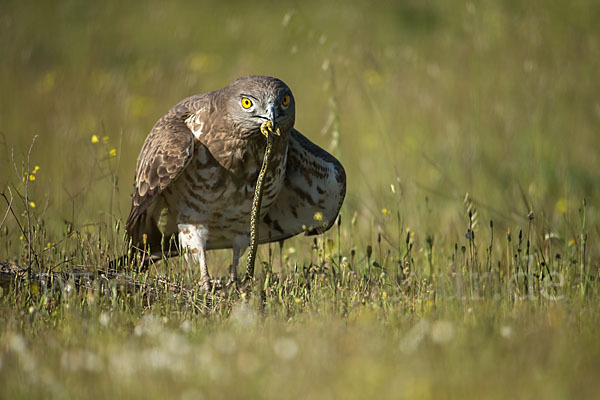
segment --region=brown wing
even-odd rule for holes
[[[205,98],[199,96],[186,99],[177,105],[158,121],[146,139],[138,157],[131,210],[126,225],[126,229],[129,235],[134,237],[134,240],[139,240],[135,235],[138,223],[150,205],[156,200],[157,196],[171,184],[184,169],[191,159],[194,149],[194,135],[186,123],[186,119],[192,115],[192,110],[201,108]]]
[[[286,175],[283,187],[276,201],[269,210],[259,228],[259,241],[263,243],[285,239],[303,232],[310,235],[323,233],[331,227],[335,221],[344,199],[346,190],[346,177],[344,169],[339,161],[326,151],[313,143],[296,130],[292,130],[289,141],[286,169]]]

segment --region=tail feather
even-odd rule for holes
[[[108,267],[112,270],[128,269],[133,267],[147,269],[150,265],[163,259],[179,255],[179,244],[178,237],[175,237],[175,243],[171,243],[158,228],[154,219],[148,217],[147,210],[140,214],[134,214],[133,209],[127,221],[126,227],[126,231],[130,239],[130,251],[126,254],[109,261]]]

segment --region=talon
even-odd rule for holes
[[[213,286],[211,281],[209,277],[208,279],[202,279],[199,283],[198,281],[198,285],[202,287],[205,291],[210,292],[212,291]]]
[[[230,278],[230,279],[225,285],[226,288],[234,287],[232,288],[237,289],[239,284],[238,283],[237,279],[234,279]]]
[[[236,286],[237,284],[237,274],[230,273],[229,280],[226,286],[230,286],[232,285]]]

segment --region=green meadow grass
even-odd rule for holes
[[[122,221],[128,214],[136,158],[144,139],[156,120],[181,98],[223,87],[238,76],[253,74],[278,76],[292,88],[296,99],[296,128],[341,159],[348,176],[348,192],[339,224],[317,239],[302,237],[260,248],[252,293],[243,297],[230,290],[208,295],[195,287],[200,273],[175,257],[145,271],[126,272],[136,290],[117,280],[83,283],[64,278],[46,286],[17,281],[0,289],[0,398],[410,398],[596,398],[600,390],[599,290],[600,106],[600,7],[594,1],[502,1],[452,2],[382,2],[376,6],[357,2],[98,2],[3,2],[0,6],[0,190],[0,259],[43,273],[104,268],[106,261],[127,251]],[[209,252],[209,267],[213,276],[226,276],[231,257],[228,251]]]

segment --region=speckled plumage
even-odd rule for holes
[[[233,248],[232,278],[235,279],[239,256],[249,244],[249,215],[257,177],[264,153],[265,139],[259,130],[261,122],[271,118],[282,134],[274,140],[272,158],[265,178],[259,230],[259,243],[284,239],[303,232],[308,234],[321,233],[332,225],[338,213],[345,195],[345,172],[340,163],[331,155],[314,144],[293,128],[295,120],[295,105],[291,91],[282,81],[271,77],[251,76],[238,79],[224,89],[184,99],[158,121],[146,139],[138,158],[131,211],[125,228],[138,248],[146,246],[155,260],[165,254],[174,255],[186,247],[201,267],[203,284],[208,285],[208,273],[204,251],[212,249]],[[178,238],[178,244],[169,252],[160,247],[172,237]],[[253,110],[245,110],[239,103],[244,96],[253,99]],[[287,94],[290,105],[284,108],[282,100]]]

